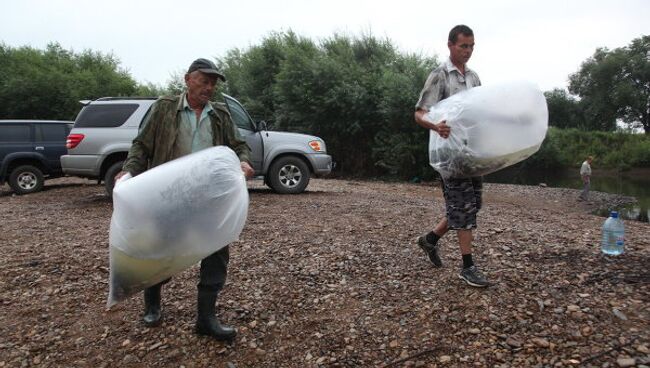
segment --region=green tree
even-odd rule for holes
[[[169,90],[156,84],[150,82],[145,84],[138,84],[133,95],[143,97],[156,97],[169,94]]]
[[[616,127],[616,120],[619,119],[628,124],[637,124],[643,128],[646,134],[650,133],[650,36],[643,36],[632,41],[628,46],[615,49],[611,51],[606,48],[598,48],[593,56],[583,63],[579,71],[570,76],[569,91],[580,97],[585,119],[594,130],[613,131]]]
[[[316,48],[312,41],[297,35],[291,31],[286,32],[273,32],[258,45],[252,46],[248,50],[234,49],[229,51],[226,56],[218,59],[217,64],[226,74],[228,80],[224,89],[227,93],[238,97],[247,108],[250,114],[255,117],[271,117],[275,112],[275,92],[277,77],[289,51],[293,49],[303,50],[307,52]]]
[[[88,50],[78,53],[66,50],[56,43],[51,43],[43,50],[26,47],[13,48],[0,43],[0,102],[0,118],[59,119],[74,119],[80,108],[79,100],[85,100],[108,96],[130,96],[139,94],[152,95],[161,91],[154,85],[138,85],[125,69],[120,68],[118,59],[112,55]]]
[[[434,173],[427,163],[427,133],[413,122],[414,105],[426,77],[434,65],[434,60],[427,60],[415,55],[402,55],[388,39],[379,39],[370,35],[355,36],[335,35],[318,43],[290,32],[273,33],[259,44],[246,50],[232,50],[218,61],[228,80],[224,90],[238,98],[254,116],[274,121],[275,128],[318,135],[324,138],[342,173],[349,175],[363,176],[388,174],[408,178],[415,176],[430,176]]]
[[[167,82],[167,84],[164,90],[168,95],[177,95],[182,93],[186,88],[184,77],[186,72],[182,71],[177,71],[172,73],[171,74],[170,78]]]
[[[588,127],[584,120],[580,102],[574,97],[569,94],[566,90],[557,88],[544,93],[547,103],[549,115],[549,125],[560,128],[569,128],[588,129]]]

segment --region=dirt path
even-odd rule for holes
[[[108,286],[108,234],[112,205],[101,187],[83,180],[64,178],[47,183],[45,192],[14,197],[6,186],[0,188],[0,367],[227,367],[405,367],[529,367],[650,365],[650,259],[649,224],[626,222],[626,253],[610,260],[599,253],[600,228],[604,219],[589,214],[590,205],[575,201],[577,190],[487,184],[474,257],[495,285],[482,291],[465,286],[457,277],[460,256],[453,236],[442,239],[444,268],[434,269],[413,242],[444,210],[439,188],[429,185],[333,180],[313,180],[306,194],[291,196],[276,195],[258,182],[249,183],[251,203],[248,222],[239,242],[232,246],[228,283],[218,303],[222,320],[239,328],[236,344],[229,346],[194,335],[197,266],[182,273],[163,289],[164,323],[159,328],[147,329],[140,322],[142,303],[139,297],[128,300],[109,313],[104,311]],[[597,192],[593,202],[601,204],[621,199]]]

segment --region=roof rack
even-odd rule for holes
[[[159,97],[149,97],[143,96],[139,97],[138,96],[134,97],[104,97],[96,99],[96,101],[104,101],[123,100],[147,100],[156,99]]]

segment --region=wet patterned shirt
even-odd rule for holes
[[[420,97],[416,105],[416,109],[420,109],[428,111],[433,105],[442,100],[461,91],[481,85],[481,83],[477,73],[470,69],[466,66],[464,75],[455,67],[449,58],[444,63],[430,73],[420,94]]]

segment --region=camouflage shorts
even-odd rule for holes
[[[477,227],[476,216],[482,205],[482,177],[474,177],[472,178],[452,178],[443,180],[443,191],[446,207],[446,214],[449,228],[457,230],[462,229],[473,229]]]

